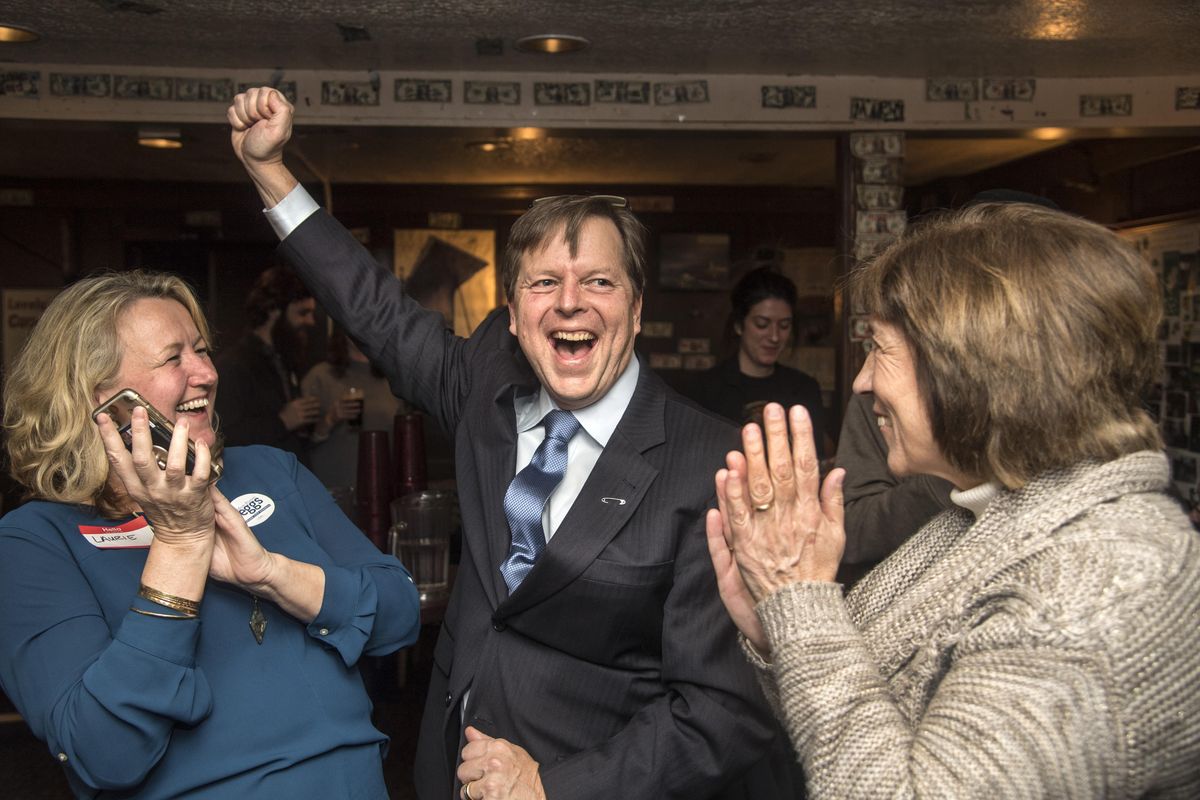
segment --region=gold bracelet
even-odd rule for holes
[[[196,619],[198,615],[176,614],[169,614],[150,611],[131,606],[129,610],[139,614],[154,617],[168,619],[181,620]]]
[[[138,596],[151,602],[183,613],[189,616],[198,616],[200,609],[199,602],[168,594],[142,584],[139,588]]]

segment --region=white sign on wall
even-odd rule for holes
[[[59,292],[60,288],[3,288],[0,292],[0,296],[3,306],[3,323],[0,329],[3,345],[3,365],[6,372],[50,302]]]

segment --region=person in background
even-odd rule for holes
[[[10,471],[33,499],[0,518],[0,684],[37,737],[45,741],[78,797],[326,798],[387,800],[381,758],[388,739],[371,724],[371,704],[356,667],[361,656],[390,653],[416,640],[420,625],[416,587],[397,559],[382,554],[349,522],[316,480],[291,454],[268,447],[222,448],[214,416],[219,377],[209,357],[209,327],[190,288],[177,276],[134,271],[84,278],[55,297],[30,335],[4,385],[4,422]],[[124,388],[133,388],[175,426],[164,469],[153,459],[146,412],[133,410],[130,453],[110,416],[89,412]],[[194,443],[194,467],[188,473],[185,459],[189,437]]]
[[[714,499],[703,465],[717,465],[736,431],[673,392],[635,354],[645,280],[645,230],[620,197],[561,196],[539,200],[512,226],[499,274],[510,306],[493,311],[466,340],[446,330],[442,314],[422,308],[346,229],[317,206],[282,161],[295,109],[274,89],[256,88],[237,95],[228,112],[232,144],[267,208],[267,217],[282,240],[280,251],[403,398],[428,411],[454,439],[464,549],[435,651],[415,767],[416,792],[424,800],[530,798],[556,800],[700,800],[720,796],[765,750],[770,736],[762,696],[735,648],[735,631],[721,607],[704,543],[704,511]]]
[[[223,433],[229,445],[265,444],[292,452],[307,465],[310,430],[321,414],[319,400],[300,395],[299,381],[308,334],[315,324],[315,302],[307,288],[286,267],[272,267],[261,273],[247,297],[245,307],[250,331],[233,347],[221,352],[216,365],[224,378],[224,400],[221,411]]]
[[[739,280],[732,290],[732,328],[739,341],[736,354],[698,376],[690,392],[693,399],[704,407],[738,424],[761,418],[761,410],[767,402],[778,402],[787,406],[798,404],[810,409],[818,435],[819,454],[825,454],[825,415],[820,386],[814,378],[805,373],[778,363],[780,357],[792,342],[797,293],[795,285],[789,278],[766,267],[750,270]]]
[[[850,586],[939,513],[951,507],[950,492],[954,487],[944,479],[931,475],[911,475],[901,478],[892,474],[887,465],[888,448],[873,410],[876,398],[869,392],[853,394],[845,410],[834,465],[846,469],[844,490],[846,544],[839,571],[839,580]],[[1059,205],[1044,197],[1010,189],[992,189],[979,192],[968,201],[967,205],[989,202],[1026,203],[1059,210]]]
[[[301,382],[301,392],[304,397],[316,398],[320,404],[320,414],[312,431],[310,457],[312,471],[328,487],[350,487],[356,484],[357,458],[359,434],[361,430],[383,430],[392,433],[396,414],[400,413],[405,404],[393,395],[381,371],[374,367],[339,326],[331,334],[328,345],[328,359],[311,368]]]
[[[853,389],[874,394],[872,411],[888,446],[887,464],[895,475],[934,474],[952,483],[954,508],[935,517],[845,596],[834,580],[844,543],[841,468],[820,484],[808,417],[802,408],[767,407],[765,433],[751,425],[716,477],[719,510],[708,513],[709,546],[725,606],[745,637],[746,651],[788,729],[812,798],[947,797],[1194,798],[1200,794],[1200,538],[1167,490],[1171,478],[1159,430],[1141,402],[1161,367],[1157,331],[1163,313],[1160,289],[1149,264],[1111,230],[1035,204],[985,203],[918,225],[850,278],[851,299],[870,316],[870,350]]]

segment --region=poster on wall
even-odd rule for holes
[[[1197,473],[1200,460],[1200,218],[1125,229],[1117,232],[1145,256],[1159,277],[1163,302],[1163,322],[1160,328],[1161,353],[1164,366],[1160,381],[1147,399],[1148,409],[1158,420],[1171,464],[1172,478],[1181,496],[1186,499],[1195,513],[1200,504],[1200,485]]]
[[[4,312],[3,324],[0,333],[3,343],[3,366],[5,375],[35,325],[50,302],[61,290],[57,288],[5,288],[0,291]]]
[[[405,281],[407,293],[426,307],[441,312],[455,333],[464,337],[469,336],[497,304],[494,230],[396,229],[394,233],[394,272]]]
[[[693,290],[725,290],[729,288],[730,270],[730,237],[726,234],[662,234],[660,238],[660,284],[661,288]]]

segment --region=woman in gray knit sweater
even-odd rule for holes
[[[872,316],[871,349],[854,389],[875,392],[874,411],[889,448],[888,465],[895,474],[934,474],[954,484],[954,507],[934,519],[845,596],[833,580],[842,551],[841,469],[820,485],[806,411],[768,406],[764,432],[751,425],[716,478],[719,508],[708,515],[709,544],[723,599],[789,733],[814,798],[894,797],[1200,797],[1200,538],[1166,493],[1170,475],[1159,435],[1141,400],[1157,374],[1160,297],[1151,268],[1112,233],[1089,222],[1034,205],[980,205],[920,227],[851,277],[851,293]]]

